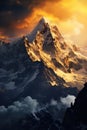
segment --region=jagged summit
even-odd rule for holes
[[[76,51],[75,50],[73,46],[68,43],[66,43],[63,37],[59,31],[57,26],[56,25],[52,25],[44,18],[42,18],[38,23],[34,29],[31,33],[28,38],[29,38],[29,42],[25,43],[25,45],[27,52],[29,56],[32,60],[33,61],[39,61],[43,62],[43,63],[47,68],[51,68],[56,75],[64,79],[69,85],[70,87],[71,83],[72,82],[73,82],[73,86],[77,86],[78,83],[79,85],[79,80],[82,81],[80,84],[83,84],[86,78],[87,73],[83,73],[85,72],[87,68],[86,66],[87,62],[87,58],[81,54]],[[55,85],[58,84],[55,78],[55,81],[50,82]],[[54,79],[51,74],[52,79],[54,80]]]
[[[43,29],[44,25],[48,25],[48,20],[47,22],[46,18],[42,17],[37,24],[30,34],[26,37],[28,37],[30,42],[32,42],[36,35],[38,31],[41,31]]]
[[[39,22],[40,23],[49,23],[49,21],[46,17],[42,17]]]
[[[59,42],[64,43],[64,39],[60,33],[56,25],[51,25],[51,23],[44,17],[42,17],[39,21],[38,23],[30,34],[29,36],[28,34],[28,39],[31,44],[35,39],[38,39],[36,37],[42,38],[38,36],[40,35],[39,34],[43,37],[44,41],[43,43],[46,43],[44,45],[50,44],[51,42],[51,44],[54,43],[55,45],[54,41],[55,43],[55,40],[59,40]],[[47,48],[49,47],[44,47]]]
[[[58,37],[58,41],[59,40],[63,41],[63,38],[59,31],[57,26],[52,24],[51,24],[49,20],[46,19],[48,18],[42,17],[32,31],[27,37],[28,37],[30,43],[33,42],[33,41],[35,38],[37,34],[37,33],[41,33],[42,35],[42,32],[44,36],[44,40],[49,33],[50,33],[52,38]]]

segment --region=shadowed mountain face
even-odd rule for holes
[[[87,129],[87,82],[86,84],[85,82],[84,87],[78,95],[75,101],[74,105],[73,105],[69,108],[67,110],[64,117],[63,124],[65,128],[65,130],[79,130],[77,129],[82,130],[84,129],[85,130]]]
[[[28,54],[32,61],[37,62],[35,61],[43,62],[44,66],[46,66],[48,69],[51,68],[55,74],[57,76],[61,78],[65,81],[67,86],[75,86],[82,87],[82,85],[85,81],[87,76],[86,69],[87,71],[87,57],[82,55],[82,54],[78,52],[78,48],[74,45],[70,45],[69,43],[66,43],[64,39],[60,33],[57,27],[57,26],[49,24],[50,23],[43,18],[42,18],[37,25],[30,35],[29,34],[27,41],[25,38],[25,46]],[[58,85],[59,83],[56,79],[56,77],[54,80],[54,75],[50,75],[50,76],[52,80],[50,81],[49,79],[50,84],[53,86]],[[33,37],[33,39],[30,38]]]

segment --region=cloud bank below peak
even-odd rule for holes
[[[62,97],[61,96],[60,101],[54,100],[54,99],[50,101],[50,103],[45,105],[43,108],[43,105],[39,105],[42,103],[40,103],[35,99],[33,99],[29,96],[26,97],[20,101],[16,101],[11,105],[7,106],[9,107],[1,106],[0,107],[0,128],[1,128],[6,124],[10,124],[11,122],[11,125],[13,120],[15,122],[21,119],[22,118],[26,117],[28,115],[37,113],[38,111],[45,110],[45,111],[48,110],[48,111],[51,115],[54,118],[58,118],[62,117],[67,107],[70,107],[72,101],[72,103],[74,103],[75,97],[76,96],[70,95],[65,96],[67,97]]]

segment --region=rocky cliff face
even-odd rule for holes
[[[67,85],[65,86],[81,86],[86,78],[87,73],[86,72],[87,58],[78,52],[78,48],[74,45],[70,45],[69,43],[66,43],[64,39],[60,33],[57,26],[56,25],[52,25],[47,21],[43,18],[42,18],[34,29],[30,35],[29,34],[27,41],[25,38],[25,46],[28,54],[32,61],[36,62],[37,61],[42,61],[45,67],[46,66],[49,70],[49,68],[52,69],[56,76],[60,77],[61,78],[65,81]],[[58,83],[56,79],[54,80],[50,81],[51,85],[56,86],[54,85],[58,85]],[[51,75],[52,79],[54,76],[53,74],[53,76]],[[31,38],[32,36],[32,40]],[[84,72],[85,71],[85,74]]]
[[[79,130],[77,129],[82,130],[86,130],[87,128],[87,82],[86,84],[85,82],[84,87],[78,95],[73,106],[72,104],[71,107],[67,109],[66,113],[65,114],[63,122],[63,127],[64,125],[65,130]]]

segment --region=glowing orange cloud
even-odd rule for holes
[[[53,3],[52,1],[50,2],[46,2],[45,5],[37,8],[34,8],[32,13],[30,17],[30,15],[26,18],[25,18],[23,22],[16,25],[16,28],[26,30],[25,32],[27,33],[32,30],[32,29],[41,17],[45,16],[46,17],[52,22],[50,23],[55,23],[60,26],[58,26],[60,30],[64,35],[67,38],[69,38],[75,42],[76,42],[81,45],[83,44],[85,45],[87,41],[86,39],[86,35],[84,34],[86,34],[87,22],[86,23],[87,15],[87,1],[85,0],[62,0],[57,2],[57,1]]]
[[[0,33],[0,40],[7,42],[9,42],[9,37],[4,35],[2,35],[1,31]]]
[[[55,2],[51,1],[47,2],[46,0],[45,4],[37,7],[33,7],[32,13],[23,20],[20,21],[20,20],[15,24],[14,25],[15,31],[16,29],[17,35],[15,36],[21,36],[30,32],[34,27],[37,23],[41,17],[46,16],[44,17],[48,18],[51,23],[55,23],[57,24],[60,31],[66,39],[69,39],[80,45],[86,45],[87,39],[86,40],[87,28],[87,20],[86,22],[87,16],[87,0],[56,0]]]

